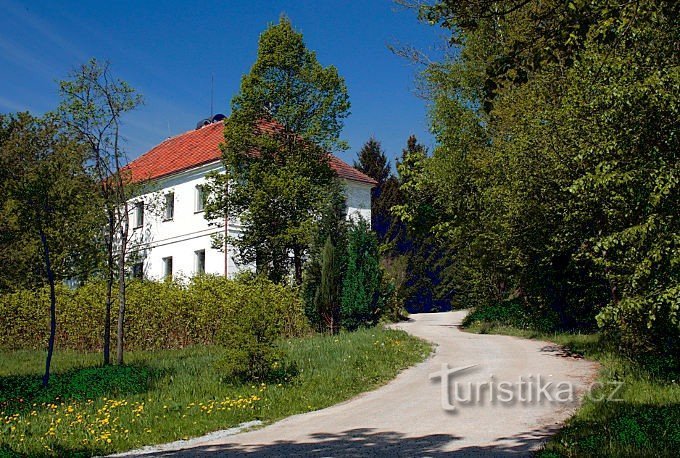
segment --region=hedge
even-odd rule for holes
[[[194,345],[209,345],[217,343],[217,338],[230,330],[226,329],[250,303],[267,304],[283,320],[282,333],[285,338],[306,333],[307,326],[302,304],[296,290],[260,279],[250,280],[231,280],[215,276],[202,276],[186,281],[129,281],[127,292],[125,348],[129,350],[173,349]],[[84,351],[101,351],[103,334],[105,286],[104,282],[93,282],[74,289],[61,285],[57,288],[57,348]],[[0,349],[8,350],[29,349],[44,349],[47,343],[49,324],[49,291],[45,288],[33,291],[24,290],[0,296]],[[118,302],[115,296],[112,311],[112,345],[115,345]]]

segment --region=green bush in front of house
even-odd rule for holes
[[[228,280],[222,277],[202,276],[186,281],[130,281],[127,290],[126,326],[125,347],[134,350],[175,349],[197,344],[208,345],[219,343],[220,336],[228,334],[234,320],[228,319],[247,309],[250,304],[266,304],[279,319],[277,329],[281,336],[295,336],[306,332],[307,326],[301,300],[293,289],[264,280],[250,281]],[[97,351],[101,349],[104,324],[105,284],[93,282],[73,290],[61,285],[57,288],[57,348],[85,351]],[[2,322],[0,329],[0,350],[45,349],[48,333],[48,311],[49,297],[46,288],[33,291],[24,290],[0,296],[0,315]],[[112,309],[117,311],[117,300]]]
[[[262,278],[245,280],[247,284],[259,288],[260,293],[242,301],[235,301],[232,306],[223,311],[222,320],[223,324],[217,332],[217,340],[224,349],[224,354],[217,366],[225,378],[236,382],[255,381],[268,381],[285,378],[288,374],[292,376],[295,368],[288,362],[286,353],[279,344],[280,336],[290,333],[285,329],[288,325],[287,312],[274,305],[279,302],[278,291],[274,288],[267,288],[269,282]]]

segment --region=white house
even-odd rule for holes
[[[225,227],[211,226],[204,217],[201,186],[205,181],[207,172],[223,170],[219,145],[223,142],[223,122],[219,120],[168,139],[130,163],[128,167],[133,182],[147,184],[148,193],[131,200],[131,246],[128,251],[135,254],[133,260],[133,276],[158,279],[173,275],[191,276],[198,273],[208,273],[231,276],[247,266],[239,266],[233,261],[234,251],[230,246],[226,251],[212,248],[212,235],[227,230],[230,236],[238,236],[240,232],[239,222],[229,220]],[[336,157],[331,156],[331,166],[345,186],[347,216],[360,215],[370,221],[371,213],[371,189],[376,185],[375,181]]]

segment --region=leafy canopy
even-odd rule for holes
[[[283,16],[278,24],[272,25],[260,36],[257,59],[249,73],[242,78],[240,92],[232,99],[232,113],[225,123],[225,141],[222,148],[225,173],[213,176],[210,187],[211,194],[205,215],[219,223],[226,215],[240,219],[242,235],[228,240],[238,249],[238,259],[244,263],[256,263],[260,272],[265,273],[274,281],[282,281],[293,263],[297,283],[302,282],[302,264],[316,231],[322,212],[342,190],[329,163],[329,150],[345,147],[339,136],[349,109],[349,101],[344,81],[333,66],[322,67],[314,53],[305,47],[302,34],[294,30],[289,20]],[[224,240],[217,239],[216,244],[223,245]]]

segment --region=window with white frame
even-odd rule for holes
[[[203,248],[202,250],[198,250],[194,252],[195,254],[195,272],[197,275],[204,274],[205,272],[205,251]]]
[[[204,211],[206,200],[206,194],[204,185],[197,185],[195,193],[195,211],[196,213]]]
[[[168,279],[172,279],[173,271],[173,259],[170,255],[170,257],[167,257],[163,258],[164,276],[164,278]]]
[[[144,275],[143,262],[138,262],[132,265],[132,277],[136,279],[143,279]]]
[[[164,220],[168,221],[174,219],[174,194],[175,193],[172,192],[165,194],[164,217]]]
[[[145,202],[141,201],[135,204],[135,226],[133,227],[137,228],[142,227],[144,223],[144,203]]]

